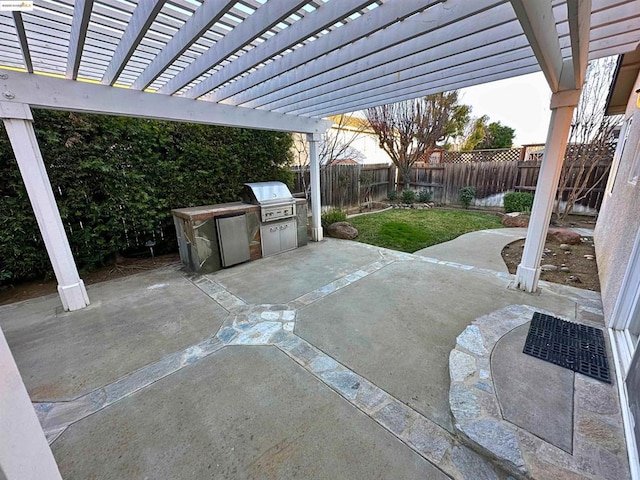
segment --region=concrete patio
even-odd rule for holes
[[[602,312],[598,293],[543,283],[539,295],[509,288],[512,278],[498,260],[501,247],[524,233],[514,230],[478,232],[412,255],[347,241],[328,239],[296,250],[197,278],[171,267],[87,287],[93,305],[77,312],[62,312],[57,295],[0,307],[0,323],[65,479],[141,478],[354,478],[504,479],[509,478],[630,478],[616,388],[521,354],[528,321],[535,310],[579,322],[602,327]]]

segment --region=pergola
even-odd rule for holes
[[[90,304],[77,270],[33,129],[31,107],[43,108],[305,133],[310,144],[313,240],[321,241],[319,171],[316,144],[330,124],[323,117],[535,72],[542,70],[552,92],[552,115],[523,258],[516,277],[517,286],[527,291],[536,291],[540,261],[574,108],[577,104],[588,60],[633,51],[640,41],[640,2],[636,0],[232,0],[38,0],[34,2],[0,1],[0,101],[0,113],[12,145],[59,284],[58,289],[65,310],[77,310]],[[17,456],[0,456],[0,470],[11,477],[18,465],[46,465],[41,456],[34,463],[25,452]],[[59,478],[42,472],[37,478]]]

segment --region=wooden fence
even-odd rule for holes
[[[541,149],[531,145],[518,149],[512,149],[464,152],[441,152],[439,162],[434,162],[434,156],[430,155],[430,163],[419,163],[412,169],[410,187],[416,189],[426,189],[432,191],[434,201],[446,204],[459,203],[458,195],[461,188],[468,186],[476,186],[476,198],[482,199],[509,191],[530,191],[534,194],[541,163]],[[611,164],[615,146],[609,145],[586,151],[583,146],[568,146],[565,160],[569,180],[564,189],[563,196],[573,189],[573,186],[586,180],[586,190],[592,189],[578,204],[597,210],[601,207],[607,177]],[[584,166],[579,159],[590,158]],[[591,163],[595,163],[594,168],[588,173]]]
[[[321,197],[321,205],[344,209],[357,206],[368,201],[378,201],[386,198],[389,192],[395,188],[396,168],[387,164],[368,164],[363,165],[333,165],[322,167],[320,173]],[[310,180],[308,167],[294,167],[292,170],[294,174],[294,194],[302,194],[308,191]]]
[[[510,191],[526,191],[534,193],[541,164],[543,145],[536,144],[514,149],[484,150],[465,152],[453,152],[438,150],[425,155],[425,161],[415,165],[411,172],[410,188],[431,190],[433,201],[445,204],[459,204],[459,190],[466,186],[475,186],[477,199],[490,199],[476,202],[478,206],[501,206],[501,198],[492,203],[491,197]],[[357,206],[369,201],[383,200],[391,190],[396,188],[396,167],[385,164],[367,165],[336,165],[326,166],[321,169],[321,205],[344,209]],[[576,185],[586,180],[587,189],[592,189],[578,204],[598,211],[601,205],[608,173],[612,162],[615,145],[607,145],[586,151],[583,146],[568,145],[565,160],[569,181],[564,188],[563,197]],[[294,192],[300,194],[308,193],[309,179],[309,167],[293,168],[294,176]],[[579,162],[580,158],[589,158],[586,167]],[[590,163],[595,163],[594,168],[588,173]]]

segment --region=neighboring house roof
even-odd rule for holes
[[[330,163],[333,165],[357,165],[360,163],[359,162],[353,159],[339,159],[332,162]]]
[[[619,57],[613,81],[610,88],[605,111],[606,115],[624,114],[636,80],[640,71],[640,46],[638,46],[635,51],[624,54]]]
[[[367,119],[355,116],[356,115],[336,115],[328,117],[329,120],[334,122],[332,128],[343,130],[358,131],[367,134],[375,135],[375,133],[371,127]]]

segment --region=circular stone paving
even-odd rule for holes
[[[513,305],[478,318],[458,336],[456,346],[450,353],[449,362],[451,382],[449,396],[450,408],[455,420],[455,429],[469,446],[492,459],[517,478],[562,479],[630,479],[622,422],[615,383],[606,384],[579,374],[573,375],[573,413],[570,419],[573,430],[572,445],[567,445],[567,426],[560,427],[561,435],[545,440],[528,429],[530,423],[522,422],[520,426],[513,422],[513,404],[508,401],[503,403],[498,400],[506,395],[516,395],[518,389],[524,393],[535,387],[535,382],[522,370],[517,378],[513,377],[521,366],[517,363],[531,361],[496,347],[503,338],[506,346],[523,333],[519,328],[529,322],[534,312],[553,314],[527,305]],[[526,389],[521,385],[502,390],[496,386],[506,374],[498,371],[503,367],[512,369],[511,381],[530,385]],[[533,417],[528,421],[540,423],[541,428],[552,419]],[[512,364],[500,366],[494,373],[495,363],[507,360],[505,353]],[[562,379],[557,382],[563,385],[568,379]],[[567,416],[567,412],[555,414]]]

